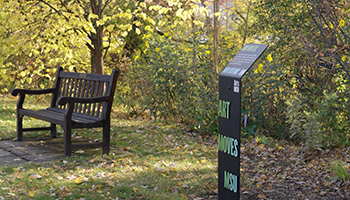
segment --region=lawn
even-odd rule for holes
[[[54,162],[37,164],[33,163],[22,166],[12,166],[0,167],[0,199],[134,199],[187,199],[198,195],[215,194],[217,190],[217,145],[214,136],[207,136],[185,131],[179,124],[173,124],[149,120],[142,116],[130,118],[116,107],[112,114],[112,135],[111,144],[130,152],[123,156],[107,155],[109,156],[95,155],[90,157],[76,156]],[[1,128],[0,136],[2,140],[15,138],[15,113],[16,99],[8,96],[1,96],[0,112]],[[88,129],[75,131],[76,135],[91,139],[101,139],[99,130]],[[28,99],[26,107],[39,108],[48,104],[47,99]],[[25,117],[25,126],[35,126],[43,122]],[[41,134],[49,136],[49,132],[37,132],[23,137],[36,137]],[[59,134],[63,132],[58,130]]]

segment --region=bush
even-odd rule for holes
[[[337,104],[338,95],[335,93],[328,94],[324,91],[324,96],[317,105],[315,101],[312,105],[304,96],[296,96],[287,102],[288,108],[288,123],[290,124],[291,138],[293,139],[305,141],[306,150],[315,149],[322,149],[336,147],[343,147],[349,145],[349,129],[348,131],[349,124],[347,117],[342,114],[344,112],[340,109],[337,109],[338,102]]]
[[[144,110],[148,110],[153,118],[161,117],[167,120],[181,121],[194,128],[199,128],[205,131],[217,131],[218,82],[218,76],[213,72],[211,64],[206,58],[210,52],[208,49],[201,49],[199,40],[193,39],[194,43],[188,44],[174,41],[166,36],[151,37],[145,44],[149,46],[147,52],[143,55],[143,59],[139,59],[131,66],[128,76],[130,82],[132,82],[131,89],[135,95],[141,97],[141,104]]]

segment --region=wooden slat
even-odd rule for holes
[[[77,149],[90,148],[95,147],[99,147],[103,146],[103,142],[96,142],[94,143],[81,143],[73,144],[72,143],[71,148]]]
[[[68,78],[64,78],[63,80],[64,82],[64,86],[63,91],[61,96],[67,96],[68,81]],[[66,109],[66,105],[64,105],[63,108]]]
[[[94,74],[77,73],[69,72],[60,72],[59,77],[66,78],[81,79],[97,81],[103,81],[110,80],[110,75]]]
[[[96,97],[98,96],[98,91],[99,81],[95,81],[94,92],[93,96]],[[91,115],[95,116],[96,103],[93,103]]]
[[[99,92],[98,96],[102,96],[104,87],[104,83],[102,80],[100,83]],[[100,112],[101,104],[100,101],[97,105],[97,111],[96,116],[100,116]]]
[[[76,97],[77,93],[78,80],[76,79],[74,79],[74,90],[73,97]]]
[[[110,94],[111,84],[109,82],[105,82],[106,86],[105,85],[105,89],[106,87],[104,95],[107,96],[111,95]],[[107,105],[106,107],[107,104],[103,104],[106,105],[104,106],[102,107],[102,111],[101,115],[105,115],[105,114],[107,110]]]
[[[92,121],[102,121],[103,119],[104,118],[88,115],[80,113],[73,112],[73,115],[71,115],[75,118],[72,120],[77,119],[86,119]],[[55,113],[62,113],[62,115],[65,111],[66,110],[55,108],[48,108],[45,110]]]
[[[82,82],[82,80],[80,79],[76,81],[78,82],[77,88],[78,86],[77,90],[76,97],[80,97],[81,88]],[[79,107],[79,104],[77,104],[76,106],[75,104],[74,112],[77,112]]]
[[[63,96],[61,95],[63,86],[63,81],[61,78],[60,81],[58,88],[59,87],[57,98],[58,100],[58,96],[59,97]],[[63,106],[62,105],[58,105],[56,101],[56,103],[57,107],[62,108]]]
[[[24,132],[39,131],[47,130],[51,130],[51,127],[39,127],[35,128],[23,128],[22,131]]]
[[[91,81],[89,80],[87,80],[87,87],[85,89],[86,93],[85,91],[85,98],[88,98],[89,97],[89,93],[90,85]],[[84,104],[82,113],[86,114],[87,112],[86,113],[87,105],[85,102]]]
[[[74,90],[74,79],[69,79],[69,87],[67,96],[72,97]]]
[[[80,86],[81,92],[80,90],[81,94],[80,92],[80,97],[82,97],[83,99],[86,85],[86,80],[82,80],[83,84],[83,85]],[[82,111],[83,107],[82,103],[81,105],[80,103],[78,111],[76,111],[80,113]]]
[[[93,94],[95,87],[94,89],[95,85],[95,81],[92,81],[90,89],[90,97],[93,97],[94,96],[94,92]],[[87,114],[89,114],[90,116],[91,112],[91,107],[92,103],[89,103],[88,106],[88,110]]]
[[[32,117],[60,125],[63,125],[64,120],[64,116],[65,110],[61,109],[47,108],[49,109],[35,111],[31,110],[23,109],[20,110],[20,113],[26,116]],[[73,113],[72,118],[72,122],[77,123],[89,125],[93,125],[93,124],[102,122],[103,118],[96,117],[89,115],[77,113]]]

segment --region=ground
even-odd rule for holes
[[[120,114],[112,113],[113,120],[111,145],[128,152],[127,156],[114,155],[102,156],[100,150],[93,156],[84,156],[74,155],[70,158],[60,159],[54,162],[26,164],[20,167],[0,166],[0,199],[29,199],[33,197],[45,199],[57,199],[61,198],[84,199],[84,195],[97,199],[104,195],[105,199],[129,200],[134,199],[166,199],[213,200],[218,199],[217,188],[217,140],[215,134],[204,135],[182,128],[178,124],[158,123],[141,119],[120,118]],[[278,141],[261,136],[253,138],[241,138],[241,199],[274,199],[278,200],[291,199],[311,200],[318,199],[350,199],[350,160],[349,156],[350,148],[336,148],[325,150],[307,150],[300,144],[291,144],[290,142]],[[2,107],[0,114],[0,138],[10,140],[15,138],[15,101],[9,99]],[[99,130],[77,130],[76,135],[94,141],[99,137]],[[24,159],[28,160],[26,151],[31,145],[24,149],[6,149],[2,158],[12,153],[20,153]],[[49,137],[49,133],[39,133],[31,138]],[[27,118],[27,122],[33,127],[37,122]],[[4,159],[0,159],[0,165],[4,163]],[[21,157],[14,160],[19,162]]]
[[[299,147],[286,144],[282,146],[277,145],[275,149],[259,143],[254,138],[252,141],[244,143],[241,148],[241,200],[270,199],[282,200],[287,199],[314,200],[318,199],[322,200],[329,199],[335,200],[350,199],[350,183],[348,178],[346,181],[337,179],[335,174],[330,171],[336,160],[347,160],[350,148],[342,149],[306,151]],[[195,199],[212,200],[217,199],[217,194],[207,194],[198,197]],[[349,163],[343,161],[342,165],[343,169],[349,169]]]

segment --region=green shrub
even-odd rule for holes
[[[288,109],[287,108],[288,116],[288,122],[290,126],[291,137],[292,139],[304,141],[308,151],[310,148],[319,149],[329,148],[337,146],[342,147],[349,145],[349,130],[348,132],[349,123],[346,116],[342,115],[343,111],[335,107],[339,105],[339,103],[337,103],[338,97],[337,93],[327,94],[325,91],[319,103],[314,102],[310,103],[304,96],[295,96],[287,101]]]
[[[193,43],[190,44],[174,41],[166,36],[154,36],[147,41],[148,50],[143,56],[143,58],[134,62],[129,71],[128,77],[131,84],[131,89],[140,99],[143,109],[149,111],[151,117],[155,119],[161,117],[167,120],[181,121],[194,128],[209,132],[217,132],[217,126],[218,87],[218,75],[214,73],[210,61],[206,59],[211,51],[200,46],[200,41],[195,38],[192,38]]]

